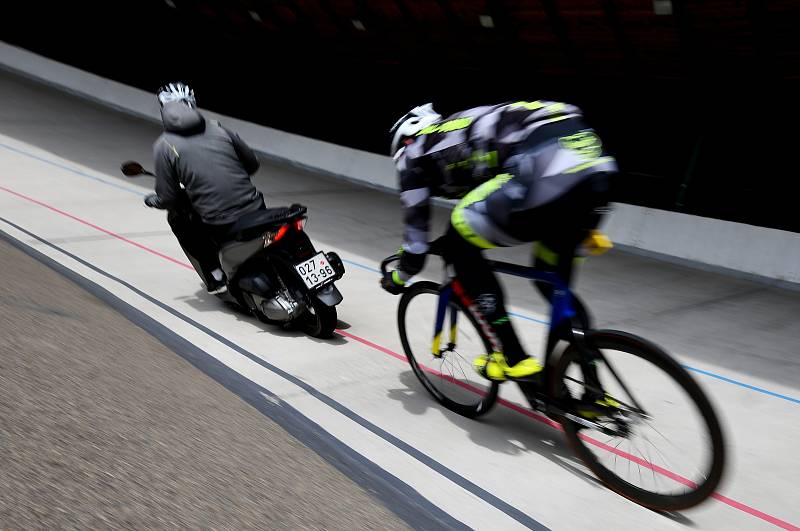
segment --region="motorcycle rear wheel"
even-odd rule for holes
[[[332,337],[338,322],[338,317],[336,307],[326,305],[315,296],[311,296],[305,312],[297,318],[297,324],[298,328],[310,336],[322,339],[328,339]]]

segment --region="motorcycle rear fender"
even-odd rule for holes
[[[314,295],[324,304],[331,307],[338,305],[344,298],[336,286],[332,283],[330,283],[317,290]]]

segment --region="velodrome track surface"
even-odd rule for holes
[[[602,327],[620,328],[650,338],[677,355],[710,394],[725,423],[729,454],[728,473],[715,498],[680,515],[659,515],[629,502],[596,484],[565,446],[560,433],[513,407],[519,398],[508,385],[501,392],[509,400],[480,421],[469,421],[442,410],[426,395],[403,360],[395,323],[397,299],[377,289],[376,264],[398,245],[401,227],[397,196],[266,163],[254,179],[272,205],[301,202],[311,209],[307,230],[319,248],[340,252],[349,270],[339,285],[346,299],[338,309],[343,328],[333,341],[319,341],[268,327],[231,311],[204,291],[168,229],[163,213],[142,207],[151,179],[125,180],[118,173],[119,161],[136,158],[150,167],[150,148],[158,127],[5,74],[0,76],[0,225],[2,262],[0,403],[5,483],[0,490],[0,523],[5,527],[96,525],[165,525],[210,526],[316,527],[320,528],[435,527],[591,529],[763,529],[800,526],[797,443],[800,431],[799,293],[615,252],[587,263],[577,285]],[[540,345],[546,309],[524,282],[508,281],[517,327],[529,346]],[[524,248],[497,253],[508,260],[526,262]],[[437,227],[442,227],[447,213],[437,209]],[[99,498],[90,492],[112,489]],[[435,263],[426,272],[436,279]],[[213,516],[215,504],[226,510]]]

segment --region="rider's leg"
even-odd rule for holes
[[[512,366],[528,357],[524,352],[505,309],[503,290],[479,248],[465,240],[452,226],[445,237],[445,251],[455,270],[458,281],[457,293],[476,316],[480,322],[488,327],[490,334],[497,343],[494,348],[505,355],[508,365]]]
[[[521,243],[508,237],[486,213],[486,205],[489,199],[499,194],[503,194],[506,187],[516,187],[512,175],[500,175],[468,193],[454,210],[451,217],[452,225],[447,237],[446,252],[456,271],[462,290],[462,298],[467,298],[467,305],[482,324],[493,342],[496,353],[490,357],[482,356],[475,360],[476,369],[493,379],[522,378],[534,375],[543,369],[537,360],[525,354],[506,312],[502,290],[495,276],[482,254],[481,250],[502,245],[506,246]]]
[[[589,233],[598,226],[607,208],[608,200],[609,176],[605,173],[596,173],[574,187],[557,199],[534,209],[512,213],[510,219],[512,227],[511,231],[515,237],[526,240],[534,239],[534,267],[541,270],[556,272],[567,285],[571,285],[576,260],[576,250]],[[545,298],[550,302],[552,293],[552,285],[540,282],[534,283]],[[539,227],[537,239],[533,232],[526,233],[530,227]]]
[[[494,275],[481,253],[481,249],[499,246],[508,246],[537,240],[543,235],[553,235],[560,244],[559,249],[569,247],[570,258],[578,240],[574,237],[576,224],[581,225],[584,214],[583,201],[585,184],[579,183],[547,203],[537,205],[535,189],[539,175],[534,170],[537,151],[519,153],[517,161],[520,178],[507,174],[502,174],[483,184],[465,196],[452,213],[450,235],[451,259],[473,307],[479,308],[478,314],[483,316],[487,327],[497,339],[510,369],[502,368],[505,375],[512,377],[526,376],[542,370],[536,361],[525,355],[505,310],[502,291]],[[571,271],[571,260],[560,264],[566,282]]]
[[[230,239],[229,234],[234,224],[235,223],[227,223],[229,224],[218,225],[204,224],[205,231],[216,248],[218,249]]]
[[[169,211],[167,218],[168,222],[182,249],[203,281],[209,289],[214,288],[218,283],[212,272],[220,268],[216,246],[211,243],[202,222],[195,215],[182,211]]]
[[[573,280],[574,266],[579,260],[576,256],[576,251],[591,230],[596,229],[607,210],[608,198],[608,174],[599,173],[591,176],[552,204],[542,206],[539,211],[550,219],[553,230],[543,235],[535,245],[534,265],[537,269],[555,272],[569,286]],[[620,406],[612,398],[587,391],[582,398],[586,403],[601,407],[600,411]],[[591,325],[586,309],[577,301],[573,301],[579,324],[588,329]],[[597,381],[597,372],[592,364],[587,364],[582,367],[585,381]],[[553,285],[537,282],[536,286],[548,301],[552,301]],[[598,415],[594,409],[583,413],[589,417]]]

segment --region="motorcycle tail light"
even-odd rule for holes
[[[306,218],[299,218],[301,219],[297,219],[294,223],[295,229],[298,231],[302,231],[306,222]]]
[[[264,233],[263,237],[264,243],[264,247],[266,247],[282,239],[288,230],[289,225],[283,225],[276,231],[269,231]]]

